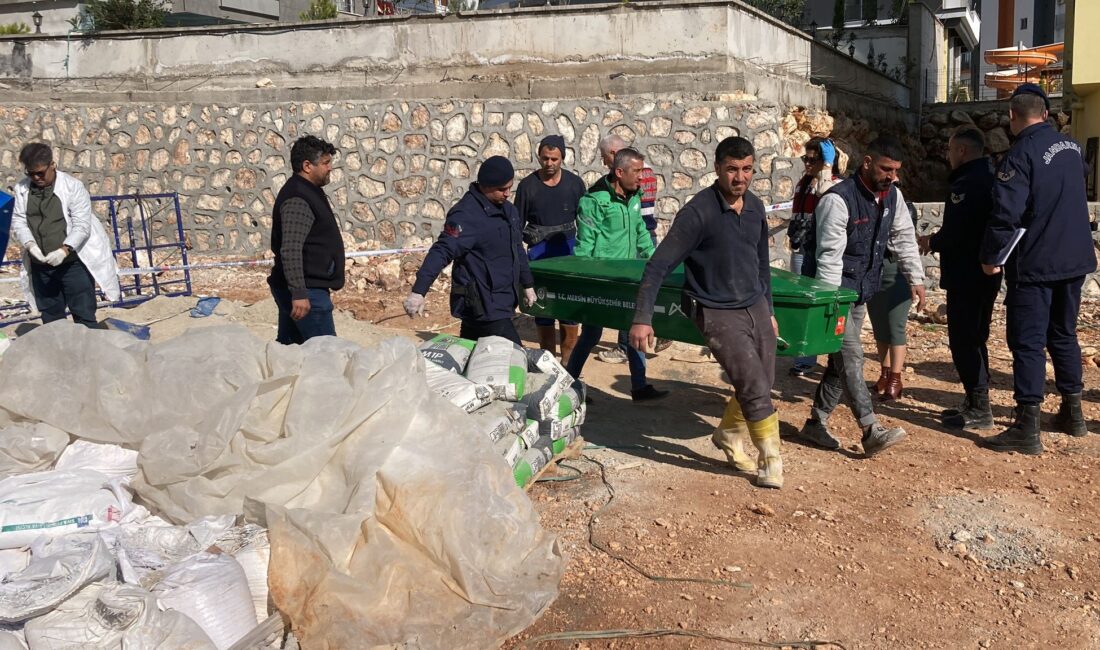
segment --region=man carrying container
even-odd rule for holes
[[[644,165],[644,156],[633,148],[622,148],[615,154],[611,173],[593,185],[581,200],[578,209],[578,237],[575,252],[576,256],[608,259],[648,259],[653,253],[654,247],[640,212],[640,178]],[[667,396],[667,391],[657,389],[647,382],[645,354],[641,349],[631,346],[625,332],[619,332],[619,347],[625,354],[630,369],[631,395],[633,402],[647,402]],[[585,324],[576,346],[567,364],[567,369],[573,377],[579,379],[586,359],[602,336],[603,328]]]
[[[548,135],[540,142],[537,152],[540,168],[526,177],[519,183],[515,204],[523,224],[523,238],[528,247],[529,260],[535,260],[572,255],[576,240],[576,220],[579,201],[587,190],[580,176],[562,168],[565,152],[565,143],[562,135]],[[558,337],[554,319],[539,317],[535,319],[541,349],[555,353]],[[561,361],[567,363],[578,338],[579,325],[571,321],[560,321]]]
[[[632,346],[641,350],[655,341],[651,323],[658,292],[666,276],[682,262],[685,268],[684,311],[693,319],[735,390],[712,440],[725,453],[730,464],[740,471],[757,471],[757,486],[781,489],[783,480],[778,418],[771,399],[778,328],[772,312],[769,236],[764,203],[748,189],[754,173],[755,151],[750,141],[740,137],[729,137],[719,143],[715,156],[716,182],[708,189],[701,191],[679,211],[669,231],[646,266],[638,292],[630,341]],[[759,451],[755,464],[741,447],[749,438]]]
[[[443,230],[426,255],[412,289],[402,305],[410,317],[424,314],[426,294],[444,268],[454,262],[450,300],[451,314],[461,320],[460,337],[473,340],[488,336],[502,336],[522,347],[522,342],[511,319],[520,300],[530,307],[535,301],[534,283],[522,243],[522,227],[518,213],[509,199],[514,178],[514,169],[509,160],[501,156],[493,156],[484,161],[468,191],[448,212]]]
[[[862,432],[862,445],[865,456],[870,457],[900,442],[907,435],[901,427],[886,428],[877,420],[864,375],[864,360],[861,332],[869,301],[880,289],[883,261],[887,250],[892,252],[910,285],[912,297],[919,312],[925,297],[924,276],[913,221],[900,190],[895,186],[904,156],[901,144],[891,136],[880,136],[870,143],[857,173],[834,186],[822,197],[815,210],[815,219],[806,242],[807,249],[803,269],[814,268],[817,280],[856,291],[859,296],[847,318],[841,350],[829,355],[828,365],[816,391],[810,417],[799,434],[802,439],[827,449],[839,449],[840,443],[827,428],[828,418],[846,395]]]

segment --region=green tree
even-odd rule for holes
[[[162,27],[168,11],[163,0],[88,0],[84,5],[83,13],[91,19],[92,29],[89,31],[132,30]],[[75,27],[79,27],[78,17],[68,21]]]
[[[834,8],[832,25],[835,30],[841,30],[844,28],[845,20],[845,0],[834,0]]]
[[[332,0],[312,0],[308,10],[299,14],[299,20],[304,21],[329,20],[337,17],[337,8],[335,4]]]
[[[18,23],[12,23],[0,25],[0,35],[10,35],[27,34],[31,32],[30,27],[24,23],[20,22]]]
[[[806,0],[745,0],[751,5],[793,26],[801,27],[802,25],[805,8]]]

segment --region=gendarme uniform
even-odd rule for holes
[[[1087,433],[1079,405],[1083,388],[1081,355],[1076,332],[1082,285],[1086,275],[1097,269],[1087,206],[1084,165],[1080,146],[1045,122],[1023,128],[997,170],[993,193],[995,207],[984,236],[980,257],[982,264],[997,265],[1019,228],[1026,230],[1003,267],[1006,289],[1006,335],[1012,354],[1016,421],[1008,431],[985,441],[993,449],[1040,453],[1039,426],[1040,405],[1044,397],[1046,352],[1050,353],[1055,373],[1055,384],[1063,399],[1057,420],[1059,428],[1076,436]],[[1046,97],[1034,86],[1016,90]],[[1001,445],[1025,440],[1022,445]]]
[[[982,270],[979,255],[985,230],[993,210],[994,171],[988,157],[980,157],[961,165],[950,173],[950,187],[945,203],[942,227],[930,237],[930,249],[940,255],[940,287],[946,291],[946,305],[948,320],[948,340],[953,362],[966,394],[962,408],[944,411],[944,424],[956,428],[991,428],[993,424],[989,401],[988,340],[993,309],[1001,284],[1001,275],[988,276]]]

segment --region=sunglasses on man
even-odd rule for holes
[[[33,179],[40,179],[45,177],[50,170],[54,165],[52,162],[51,164],[39,170],[33,171],[29,169],[25,169],[26,176]]]

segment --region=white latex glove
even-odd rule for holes
[[[524,301],[525,305],[529,307],[535,304],[537,300],[536,291],[532,288],[525,288],[524,293]]]
[[[46,259],[37,243],[31,242],[26,248],[29,255],[34,259],[40,262],[45,263]]]
[[[46,255],[43,261],[52,266],[59,266],[65,259],[68,255],[68,252],[63,246],[53,251]]]
[[[403,307],[409,317],[414,317],[418,315],[424,316],[425,304],[425,296],[412,292],[404,299]]]

